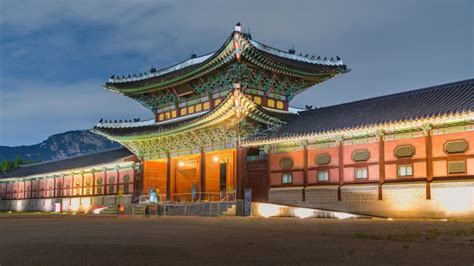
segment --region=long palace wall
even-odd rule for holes
[[[67,212],[86,212],[94,208],[104,206],[110,206],[118,204],[126,205],[131,203],[132,196],[135,192],[139,192],[138,188],[140,185],[140,167],[133,162],[118,163],[103,165],[99,167],[79,169],[74,171],[58,172],[44,175],[15,178],[2,179],[0,182],[0,211],[43,211],[47,212],[56,211],[56,205],[59,204],[60,211]]]
[[[474,128],[472,124],[458,126],[442,128],[425,131],[418,131],[321,144],[305,145],[288,150],[273,148],[266,161],[267,171],[260,171],[260,175],[267,175],[269,186],[269,201],[274,203],[344,211],[391,217],[449,217],[474,218]],[[246,187],[251,187],[248,179],[253,170],[247,167]]]

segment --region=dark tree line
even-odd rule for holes
[[[20,165],[24,165],[34,163],[36,163],[36,161],[28,160],[26,160],[22,158],[19,156],[17,156],[15,160],[3,160],[0,166],[0,174],[7,173],[16,169],[20,167]]]

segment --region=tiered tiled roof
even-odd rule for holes
[[[401,123],[407,121],[423,119],[470,112],[474,112],[474,79],[460,81],[416,90],[415,90],[352,102],[348,103],[325,107],[315,109],[301,112],[288,123],[284,126],[273,136],[267,139],[276,139],[286,136],[293,136],[311,134],[324,133],[357,128],[362,129],[370,126],[383,125],[391,123]],[[246,142],[258,142],[258,138],[248,138]]]
[[[87,154],[59,160],[50,161],[34,164],[22,166],[21,167],[6,174],[0,176],[0,178],[25,177],[63,171],[70,171],[74,169],[96,166],[110,163],[119,162],[128,157],[133,156],[133,153],[126,149],[127,148],[119,148],[103,151]]]
[[[121,77],[115,75],[110,78],[105,87],[111,90],[120,92],[126,95],[136,95],[153,91],[175,87],[179,85],[199,78],[221,67],[232,63],[241,59],[253,65],[262,67],[280,75],[284,75],[311,80],[316,83],[321,81],[327,79],[327,75],[331,76],[349,71],[346,66],[339,57],[333,57],[329,58],[323,57],[296,55],[293,49],[287,52],[262,44],[251,39],[250,34],[244,34],[236,30],[230,35],[222,46],[215,52],[199,57],[193,57],[178,64],[158,70],[153,69],[148,73],[135,74]]]

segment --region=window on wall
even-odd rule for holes
[[[358,179],[367,179],[368,177],[368,168],[364,167],[365,168],[356,168],[355,171],[355,178]]]
[[[413,166],[411,165],[399,165],[398,168],[397,173],[398,177],[406,177],[413,176]]]
[[[464,161],[448,161],[448,174],[462,174],[466,173],[466,162]]]
[[[282,184],[292,184],[293,180],[293,178],[292,173],[282,173]]]
[[[329,181],[329,171],[327,170],[318,170],[317,173],[317,181],[320,182],[325,182]]]

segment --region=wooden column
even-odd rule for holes
[[[104,171],[103,169],[104,172],[103,174],[104,178],[104,192],[103,190],[104,197],[107,193],[107,171],[104,167]]]
[[[247,148],[237,146],[237,154],[236,158],[237,164],[237,198],[239,199],[243,199],[244,194],[243,190],[244,190],[245,167],[245,161],[247,152]]]
[[[344,158],[343,160],[344,155],[343,142],[342,137],[341,140],[339,142],[339,147],[338,151],[339,159],[339,177],[338,196],[338,201],[341,201],[342,198],[341,193],[341,188],[344,184]]]
[[[120,171],[118,167],[116,170],[116,184],[117,182],[116,187],[115,194],[118,194],[120,181]]]
[[[304,185],[302,196],[302,201],[305,201],[306,197],[306,188],[308,185],[308,151],[306,143],[304,146],[304,167],[303,171]]]
[[[81,196],[85,195],[84,194],[84,184],[85,186],[84,179],[84,174],[82,171],[81,175],[82,179],[81,184]]]
[[[432,140],[431,129],[432,128],[428,127],[424,129],[425,136],[425,140],[426,160],[426,170],[427,174],[426,191],[426,198],[427,200],[431,200],[431,183],[433,179],[433,168],[432,147]]]
[[[62,189],[61,196],[65,197],[63,196],[68,193],[65,193],[65,189],[68,189],[66,188],[65,179],[65,175],[63,175],[62,178]],[[39,186],[38,182],[37,185],[38,186]],[[61,203],[61,207],[62,209],[62,205]],[[37,191],[39,189],[38,187]]]
[[[171,164],[172,160],[169,152],[166,153],[167,159],[167,164],[166,181],[166,200],[169,201],[171,200]]]
[[[268,149],[266,165],[267,175],[267,197],[269,202],[269,193],[272,185],[271,182],[271,166],[272,154],[272,150],[270,146]]]
[[[383,200],[382,184],[383,185],[385,181],[385,160],[384,147],[384,143],[383,134],[379,134],[379,181],[378,194],[378,198],[379,200]]]
[[[201,147],[200,152],[200,185],[201,199],[205,199],[205,195],[204,194],[206,191],[205,187],[206,185],[206,155],[203,147]]]

